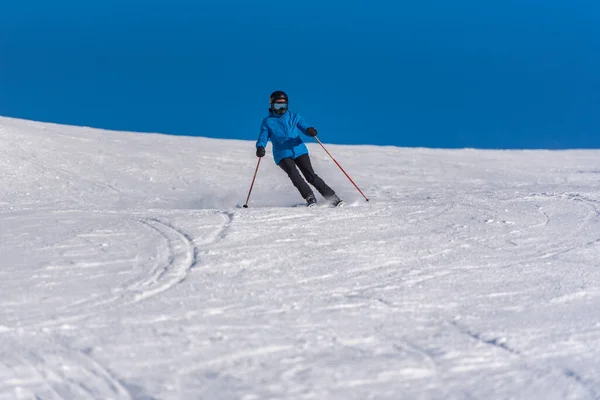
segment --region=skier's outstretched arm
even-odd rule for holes
[[[302,133],[306,134],[307,129],[311,126],[307,124],[307,123],[302,116],[298,115],[297,116],[297,126],[301,131]]]
[[[304,119],[299,115],[298,116],[298,120],[297,125],[300,130],[306,135],[308,136],[313,137],[317,136],[317,132],[315,128],[308,125]]]
[[[256,148],[263,147],[263,149],[267,145],[270,135],[265,121],[263,121],[258,138],[256,144]]]

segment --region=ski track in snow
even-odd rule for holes
[[[60,338],[54,338],[38,344],[36,339],[25,341],[21,343],[11,343],[10,351],[0,351],[0,376],[4,377],[0,384],[0,399],[46,399],[50,400],[61,399],[105,399],[128,400],[134,399],[128,390],[119,379],[92,357],[88,348],[80,350],[70,348],[61,342]]]
[[[101,398],[122,399],[132,399],[126,388],[113,375],[90,356],[88,351],[57,347],[53,342],[38,349],[13,346],[12,350],[20,355],[3,354],[1,361],[7,373],[0,372],[0,376],[8,376],[0,386],[0,399],[29,398],[35,394],[35,398],[44,399],[97,399]],[[71,324],[99,313],[105,313],[120,307],[130,306],[158,295],[184,281],[192,267],[197,266],[199,250],[192,239],[185,232],[158,218],[150,217],[142,217],[117,213],[118,218],[136,222],[154,234],[162,237],[165,250],[159,256],[157,260],[146,269],[143,275],[105,295],[88,300],[76,302],[57,312],[52,319],[46,320],[38,316],[32,321],[19,321],[18,330],[24,333],[39,329],[48,333],[53,326],[60,326],[64,329],[71,329]],[[233,212],[217,212],[224,222],[199,243],[204,246],[209,246],[224,238],[233,219]],[[103,234],[84,234],[85,238],[105,239],[114,232],[107,232]],[[110,212],[105,215],[114,217],[115,213]],[[95,210],[94,215],[104,214]],[[5,328],[0,334],[10,331]],[[8,397],[4,397],[2,393],[9,393]]]
[[[262,165],[248,209],[235,208],[244,199],[255,161],[249,143],[97,131],[0,118],[0,230],[0,400],[37,399],[330,399],[600,399],[600,328],[597,311],[600,300],[600,194],[597,187],[599,152],[490,152],[365,147],[358,158],[354,147],[336,146],[332,150],[372,200],[364,203],[336,168],[312,146],[314,165],[346,200],[345,208],[299,207],[286,179],[275,166]]]
[[[509,356],[515,356],[523,360],[524,364],[529,364],[527,360],[527,356],[519,350],[513,348],[508,344],[504,338],[487,338],[483,337],[483,334],[471,331],[469,329],[462,326],[455,321],[452,321],[448,323],[453,326],[461,333],[480,343],[497,348],[509,354]],[[560,367],[531,365],[527,367],[547,375],[562,375],[568,379],[573,381],[582,387],[584,391],[590,395],[592,399],[598,399],[599,395],[594,388],[594,382],[584,378],[572,369]]]
[[[130,286],[126,291],[134,294],[132,302],[135,302],[143,300],[169,289],[185,279],[189,271],[197,261],[196,258],[196,250],[191,239],[183,232],[166,223],[154,218],[149,219],[139,219],[138,221],[154,230],[164,237],[168,250],[167,262],[163,265],[157,264],[157,267],[148,276],[147,280],[138,282],[134,285]]]
[[[50,319],[40,321],[40,316],[36,316],[30,321],[21,319],[18,325],[19,329],[26,329],[36,327],[46,327],[68,323],[88,317],[100,311],[108,311],[118,307],[127,306],[150,298],[170,289],[185,280],[190,270],[198,264],[198,260],[200,251],[198,247],[209,246],[224,238],[233,219],[233,212],[214,212],[222,217],[223,221],[222,225],[215,228],[213,233],[196,245],[191,237],[183,231],[157,217],[143,217],[112,212],[108,213],[96,211],[92,212],[85,212],[71,210],[67,213],[90,213],[96,216],[104,214],[109,217],[136,222],[147,229],[151,234],[160,236],[163,240],[162,246],[164,250],[160,252],[153,258],[152,262],[141,265],[143,273],[139,276],[123,285],[113,288],[107,293],[71,303],[63,309],[64,313],[60,310]],[[93,234],[79,234],[88,238],[93,238],[101,242],[115,233],[110,231],[105,233]],[[86,262],[68,266],[72,269],[85,268],[103,264]],[[62,210],[60,214],[66,213]]]

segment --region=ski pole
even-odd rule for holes
[[[325,147],[319,139],[316,136],[314,137],[321,146],[332,159],[335,163],[341,170],[351,182],[360,193],[365,199],[368,203],[369,200],[355,183],[346,172]]]
[[[254,175],[250,188],[246,201],[246,202],[243,206],[244,208],[248,208],[248,203],[253,186],[255,181],[260,163],[261,159],[259,156],[258,161],[254,174]]]

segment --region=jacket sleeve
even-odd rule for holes
[[[297,127],[301,130],[302,133],[306,134],[306,130],[311,126],[304,120],[305,119],[298,114],[297,115],[297,124],[296,122]]]
[[[264,119],[261,125],[259,136],[256,143],[256,148],[261,147],[266,147],[267,144],[270,137],[269,131],[265,120]]]

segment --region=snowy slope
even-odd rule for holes
[[[345,199],[349,206],[338,209],[293,207],[301,199],[269,155],[262,161],[249,209],[241,209],[256,165],[253,142],[105,131],[0,118],[0,399],[600,399],[600,151],[486,151],[327,146],[372,201],[367,204],[318,145],[309,144],[316,171]]]

